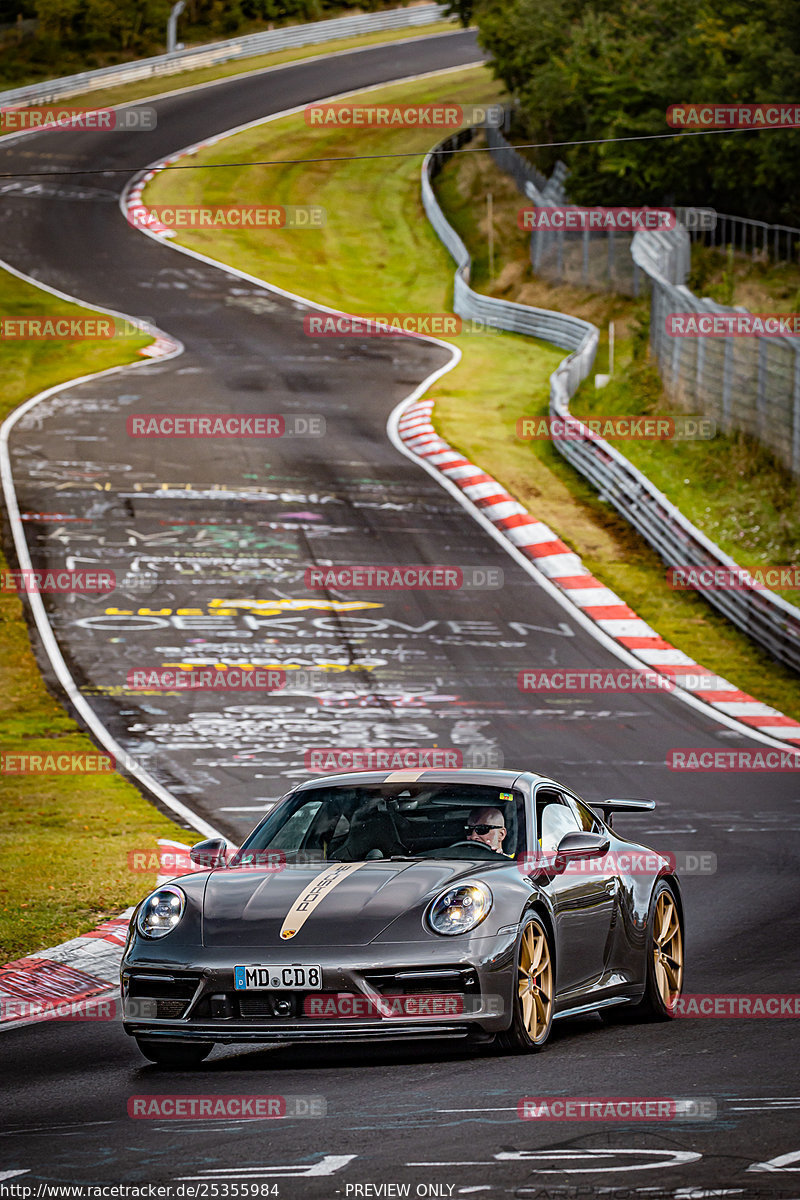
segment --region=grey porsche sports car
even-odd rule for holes
[[[508,1051],[528,1052],[544,1048],[554,1019],[595,1010],[622,1011],[668,1020],[681,993],[683,974],[683,909],[679,885],[669,858],[618,836],[611,828],[614,812],[654,808],[653,801],[616,798],[587,806],[565,786],[536,773],[493,770],[404,770],[319,777],[294,787],[265,817],[234,852],[220,838],[201,843],[191,851],[197,871],[160,887],[140,903],[133,915],[121,968],[124,1027],[148,1059],[173,1066],[202,1062],[216,1043],[451,1037],[494,1042]]]

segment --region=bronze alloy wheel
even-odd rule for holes
[[[518,993],[523,1022],[529,1038],[535,1043],[543,1039],[549,1028],[552,1013],[553,993],[553,972],[549,946],[546,933],[538,921],[532,921],[526,928],[523,934],[520,950],[518,969]]]
[[[543,1048],[549,1037],[552,1024],[554,997],[554,967],[551,940],[548,930],[537,915],[530,917],[523,927],[517,950],[513,1018],[509,1030],[498,1036],[498,1045],[514,1052],[531,1052]]]
[[[683,956],[683,938],[677,906],[671,891],[666,888],[657,896],[652,935],[652,951],[655,980],[659,995],[665,1009],[672,1010],[680,997],[682,987],[684,961]]]

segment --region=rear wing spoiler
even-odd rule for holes
[[[613,814],[617,812],[631,812],[650,811],[655,808],[655,801],[649,799],[627,798],[613,798],[590,803],[589,807],[599,811],[608,826],[613,828]]]

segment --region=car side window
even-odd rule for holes
[[[571,795],[567,795],[567,800],[575,813],[578,820],[580,829],[584,832],[593,832],[597,833],[602,832],[602,826],[596,815],[581,801],[576,797]]]
[[[270,841],[270,848],[290,850],[294,848],[312,821],[318,814],[321,804],[320,799],[312,798],[297,809]]]
[[[553,789],[540,789],[536,794],[536,807],[537,829],[540,848],[545,851],[554,851],[565,833],[580,831],[581,827],[577,816],[562,794]]]

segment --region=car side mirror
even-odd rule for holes
[[[604,833],[591,833],[575,831],[565,833],[557,847],[555,858],[556,871],[560,873],[564,871],[569,862],[589,859],[603,855],[608,851],[610,844],[609,838]]]
[[[227,842],[222,838],[211,838],[196,844],[189,850],[189,856],[192,863],[199,867],[210,869],[215,869],[227,865]]]

